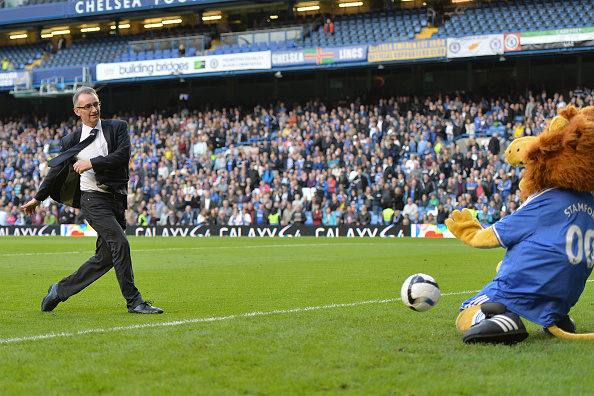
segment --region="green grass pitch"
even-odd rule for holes
[[[538,325],[525,321],[531,337],[516,346],[464,345],[454,326],[460,303],[474,294],[490,280],[505,251],[472,249],[455,240],[428,239],[268,238],[130,238],[136,282],[144,297],[166,311],[163,315],[128,315],[113,271],[48,314],[40,311],[40,304],[50,284],[71,273],[93,253],[95,238],[0,237],[0,395],[233,395],[238,394],[283,395],[347,394],[362,395],[588,395],[594,393],[593,365],[594,342],[559,340],[541,333]],[[438,281],[443,296],[435,308],[425,313],[413,312],[399,301],[401,284],[409,275],[419,272],[429,273]],[[580,332],[594,332],[594,283],[588,283],[581,300],[571,312]]]

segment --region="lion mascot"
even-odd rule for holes
[[[486,285],[479,294],[462,303],[456,325],[466,343],[482,342],[511,344],[522,341],[529,336],[521,318],[540,325],[547,331],[558,337],[573,339],[594,339],[594,334],[576,334],[576,326],[568,314],[581,295],[594,265],[594,131],[594,107],[579,109],[571,106],[561,110],[540,135],[520,138],[513,141],[505,152],[506,161],[513,166],[525,167],[525,173],[520,185],[523,203],[517,211],[503,218],[488,228],[483,228],[467,209],[453,212],[445,224],[453,234],[467,245],[478,248],[490,248],[501,247],[507,250],[493,281]]]

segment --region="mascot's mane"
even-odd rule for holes
[[[524,200],[534,193],[544,188],[551,187],[557,187],[589,192],[594,191],[594,107],[589,107],[579,110],[571,105],[557,113],[567,121],[557,122],[549,122],[542,133],[527,146],[525,156],[526,170],[522,187],[522,199]]]

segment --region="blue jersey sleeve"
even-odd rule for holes
[[[532,201],[522,206],[512,214],[504,217],[492,226],[495,234],[501,246],[506,249],[532,236],[535,231],[540,211],[539,205]]]

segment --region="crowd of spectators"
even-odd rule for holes
[[[370,225],[383,224],[443,223],[453,209],[468,208],[486,226],[519,208],[519,183],[523,172],[504,163],[502,152],[510,141],[522,136],[539,134],[558,109],[571,104],[577,107],[592,106],[594,102],[590,89],[579,87],[566,93],[527,92],[477,100],[466,94],[383,98],[369,102],[358,99],[343,101],[332,107],[317,99],[287,107],[282,102],[256,106],[248,111],[242,107],[186,109],[174,114],[159,112],[144,115],[123,113],[112,116],[129,122],[132,148],[127,217],[128,225],[163,226],[291,224],[335,225],[342,224]],[[60,138],[80,126],[80,121],[73,118],[54,124],[46,117],[30,115],[0,121],[0,225],[82,224],[85,220],[80,211],[46,200],[33,216],[25,216],[20,208],[36,191],[48,170],[47,161],[59,151]]]

